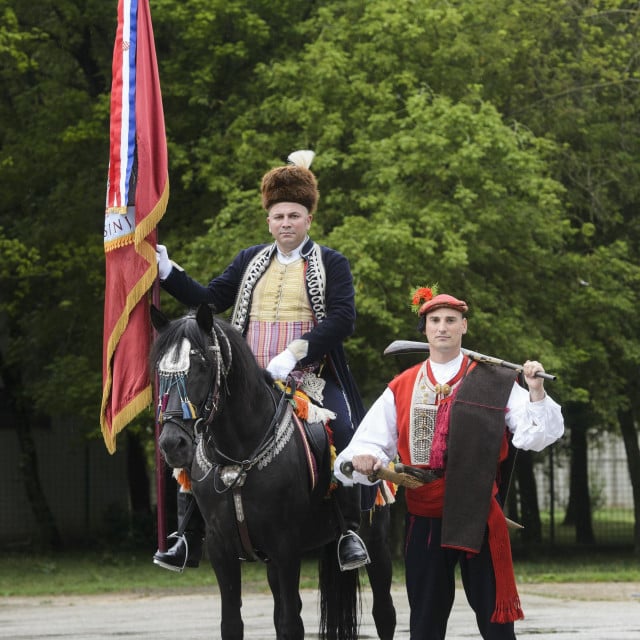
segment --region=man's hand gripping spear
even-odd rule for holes
[[[413,467],[399,463],[392,463],[387,467],[380,467],[372,470],[366,474],[370,482],[375,482],[379,480],[386,480],[398,485],[410,488],[416,488],[434,480],[441,476],[432,470]],[[354,470],[354,466],[352,462],[345,462],[339,467],[346,477],[351,478]],[[365,456],[359,456],[361,459]]]

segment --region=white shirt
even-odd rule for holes
[[[338,456],[334,465],[334,474],[344,485],[351,485],[355,482],[366,484],[372,484],[365,475],[355,472],[351,480],[340,471],[340,465],[346,461],[351,461],[355,455],[369,454],[379,458],[385,467],[396,458],[398,435],[395,396],[388,386],[368,411],[354,435],[350,443]],[[506,406],[506,425],[513,435],[512,443],[517,449],[540,451],[560,438],[564,432],[564,423],[560,406],[546,394],[542,401],[530,402],[529,392],[515,382]],[[455,375],[461,365],[462,353],[457,358],[445,364],[431,363],[432,371],[437,382],[444,383]]]
[[[306,236],[303,242],[297,247],[287,254],[283,252],[278,245],[276,245],[277,253],[277,258],[280,263],[284,265],[290,264],[294,262],[301,257],[301,252],[302,248],[309,239],[309,236]]]

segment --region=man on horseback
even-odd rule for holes
[[[341,482],[370,484],[395,457],[422,481],[405,489],[407,509],[405,551],[406,584],[410,607],[410,636],[412,640],[443,640],[454,599],[456,565],[460,565],[463,585],[484,640],[515,640],[514,621],[523,617],[514,578],[507,525],[498,494],[500,464],[505,460],[510,446],[538,452],[561,437],[565,429],[560,406],[544,393],[543,380],[544,369],[539,362],[527,361],[522,368],[528,390],[517,384],[514,371],[475,361],[460,347],[467,328],[467,303],[447,294],[434,295],[431,287],[418,290],[412,302],[420,317],[419,330],[427,336],[430,358],[396,376],[367,413],[350,445],[337,457],[334,470]]]
[[[272,169],[263,176],[261,188],[262,204],[267,213],[267,225],[276,242],[250,247],[241,251],[223,273],[204,286],[194,280],[181,267],[170,261],[165,247],[159,244],[157,250],[159,274],[162,288],[186,306],[195,307],[201,303],[211,304],[217,314],[233,307],[231,323],[244,335],[259,363],[277,380],[290,380],[312,400],[334,412],[337,416],[330,424],[337,453],[346,447],[364,413],[362,401],[346,360],[342,342],[353,333],[355,325],[354,291],[351,272],[347,259],[337,251],[313,242],[308,234],[319,197],[316,176],[308,169],[314,154],[310,151],[298,151],[289,156],[290,164]],[[203,519],[191,495],[181,490],[179,494],[178,514],[181,521],[179,531],[185,533],[167,552],[157,551],[153,562],[165,568],[181,571],[184,566],[197,567],[201,556],[204,527]],[[339,546],[340,565],[344,570],[357,568],[369,562],[365,545],[357,534],[360,518],[360,494],[357,488],[339,485],[335,492],[344,530]]]

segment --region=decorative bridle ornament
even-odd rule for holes
[[[182,342],[162,357],[158,364],[159,390],[158,421],[162,424],[173,422],[189,433],[184,421],[194,420],[192,441],[212,423],[215,416],[221,408],[221,404],[224,397],[221,389],[228,393],[226,378],[232,364],[232,352],[229,340],[225,333],[214,322],[210,336],[213,343],[206,348],[207,354],[193,347],[187,338],[183,338]],[[200,407],[196,408],[188,396],[186,383],[191,367],[191,358],[197,358],[202,362],[211,362],[216,373],[211,377],[208,391]],[[171,390],[175,387],[180,400],[180,411],[168,407]],[[220,347],[224,344],[224,350]]]

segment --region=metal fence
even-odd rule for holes
[[[600,545],[633,545],[634,515],[633,494],[629,474],[625,449],[621,438],[611,434],[601,434],[597,442],[591,444],[588,455],[588,466],[589,488],[593,526],[596,543]],[[553,446],[541,454],[535,468],[539,506],[543,523],[543,541],[553,544],[575,544],[575,527],[565,524],[566,509],[569,499],[570,461],[566,452]]]

